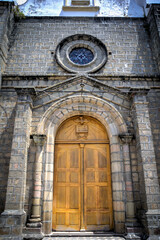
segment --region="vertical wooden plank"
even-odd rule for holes
[[[85,230],[85,223],[84,208],[84,144],[80,144],[80,152],[81,150],[80,158],[81,168],[80,166],[81,172],[81,188],[80,186],[81,194],[81,212],[80,210],[81,217],[81,221],[80,230],[83,231]]]
[[[86,144],[84,152],[84,160],[86,163],[84,164],[85,186],[84,184],[85,189],[84,194],[85,192],[85,211],[86,221],[85,225],[87,230],[107,230],[112,229],[113,224],[112,217],[112,207],[111,184],[110,166],[109,149],[109,144]],[[88,160],[88,157],[93,158]]]

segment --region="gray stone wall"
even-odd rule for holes
[[[64,73],[63,69],[57,65],[54,54],[57,46],[62,39],[71,35],[78,34],[89,34],[98,38],[105,44],[108,50],[108,61],[104,68],[97,73],[111,75],[154,75],[158,74],[158,69],[156,63],[153,58],[150,46],[150,41],[148,32],[144,27],[144,19],[116,18],[68,18],[60,17],[62,18],[55,17],[49,18],[45,17],[41,18],[27,18],[16,23],[15,32],[11,39],[11,46],[8,58],[7,67],[5,73],[8,74],[42,75]]]
[[[158,68],[160,72],[160,5],[153,5],[151,8],[149,13],[147,19],[149,26],[145,26],[150,29],[148,29],[150,34],[151,42],[151,46],[153,53],[153,57],[157,62]]]
[[[11,148],[13,133],[14,122],[15,114],[15,110],[16,100],[17,98],[15,94],[11,93],[6,94],[6,90],[5,92],[1,92],[0,101],[0,194],[0,213],[3,212],[6,198],[6,191],[8,179],[8,175],[9,167],[11,152]]]
[[[1,84],[1,71],[2,73],[4,72],[7,60],[7,57],[9,45],[9,39],[10,34],[12,31],[14,22],[13,13],[12,8],[13,10],[13,3],[4,2],[0,2],[0,86]]]

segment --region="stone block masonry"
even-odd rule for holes
[[[159,62],[158,58],[159,50],[159,5],[152,7],[148,16],[148,22],[142,18],[117,18],[47,17],[26,17],[25,19],[16,21],[12,32],[13,22],[10,4],[0,1],[0,13],[2,17],[0,23],[0,46],[5,56],[1,62],[1,67],[3,72],[0,96],[0,198],[0,206],[0,240],[9,239],[20,240],[28,234],[33,239],[35,235],[40,237],[44,234],[46,240],[51,238],[52,228],[54,177],[54,149],[57,130],[63,122],[73,116],[82,115],[95,118],[101,122],[108,133],[110,148],[114,226],[114,232],[121,234],[129,233],[125,239],[137,239],[141,237],[135,234],[142,233],[141,227],[145,227],[145,233],[153,240],[159,238],[160,214],[160,195],[159,191],[160,175],[160,149],[159,145],[160,135],[159,118],[160,100]],[[55,56],[57,46],[64,38],[76,34],[87,34],[98,38],[107,48],[107,62],[97,73],[83,74],[79,71],[75,74],[65,71],[57,62]],[[110,238],[104,236],[104,240]]]
[[[8,51],[9,47],[9,39],[8,39],[13,28],[14,21],[12,9],[13,7],[13,3],[5,2],[0,2],[0,87],[1,85],[1,75],[4,71],[6,66],[7,60]]]
[[[152,5],[149,14],[147,18],[148,22],[148,27],[146,24],[146,28],[149,28],[151,35],[150,34],[151,40],[151,46],[153,53],[153,57],[157,62],[158,68],[160,73],[160,6],[158,5]]]
[[[5,205],[6,193],[8,178],[9,165],[11,153],[11,148],[13,133],[14,122],[15,118],[15,114],[16,100],[17,98],[16,93],[7,93],[6,95],[6,90],[5,92],[1,92],[0,101],[0,194],[0,212],[1,214],[4,210]]]
[[[11,45],[10,51],[8,57],[7,67],[5,73],[13,75],[38,75],[63,74],[64,70],[57,64],[54,54],[57,46],[60,42],[64,38],[74,34],[89,34],[100,39],[105,45],[110,55],[108,55],[108,61],[103,69],[99,72],[100,74],[115,75],[154,75],[158,74],[158,68],[157,63],[153,58],[150,46],[150,41],[148,33],[144,27],[144,19],[117,18],[113,19],[113,18],[63,18],[54,17],[50,18],[45,17],[41,18],[33,18],[29,17],[16,23],[15,27],[16,31],[16,35],[12,35],[10,39]]]

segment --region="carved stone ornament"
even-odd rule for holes
[[[77,123],[75,131],[76,131],[77,139],[87,139],[88,133],[88,124],[87,126],[88,120],[84,119],[84,117],[82,116],[80,117],[78,117],[80,118],[74,121]]]
[[[122,143],[127,144],[131,143],[132,139],[134,138],[133,134],[127,133],[123,134],[120,134],[119,137],[121,139]]]
[[[47,138],[46,135],[40,134],[33,134],[32,137],[36,145],[41,146],[43,146]]]

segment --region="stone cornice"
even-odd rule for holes
[[[3,80],[47,80],[62,79],[66,79],[69,77],[74,77],[78,74],[69,74],[65,73],[67,74],[57,74],[39,75],[29,75],[5,74],[2,75]],[[156,75],[144,76],[130,76],[124,75],[126,76],[116,75],[111,75],[93,74],[88,74],[89,77],[93,77],[98,79],[101,80],[109,80],[111,79],[119,81],[122,80],[132,80],[137,81],[142,80],[142,79],[146,81],[153,80],[159,81],[160,80],[160,76]]]

